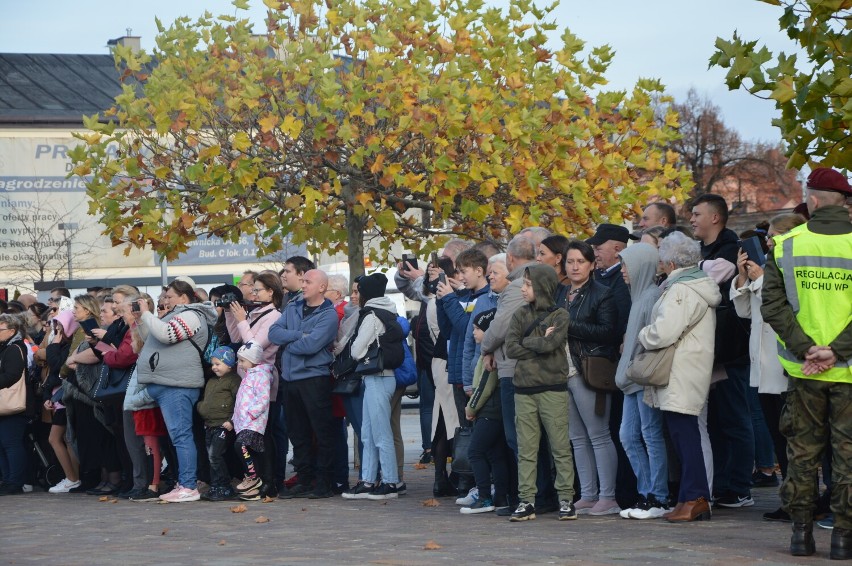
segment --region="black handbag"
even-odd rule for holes
[[[358,362],[351,357],[351,345],[352,341],[350,340],[344,347],[344,349],[337,355],[332,363],[331,368],[332,375],[334,376],[335,380],[341,380],[355,373]]]
[[[357,362],[357,366],[354,373],[359,376],[372,375],[380,375],[384,370],[384,365],[382,352],[379,346],[379,341],[377,338],[370,346],[364,358]]]
[[[135,364],[127,368],[111,368],[107,365],[103,364],[99,378],[93,394],[94,399],[98,401],[109,401],[119,398],[123,398],[126,393],[131,376],[135,368]]]
[[[468,454],[473,431],[473,427],[456,427],[453,442],[453,450],[451,468],[454,473],[462,475],[472,475],[473,471]]]
[[[353,373],[341,378],[335,378],[332,390],[332,394],[345,395],[352,395],[357,393],[360,387],[362,381],[361,377],[357,376]]]

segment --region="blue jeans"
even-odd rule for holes
[[[431,437],[431,430],[435,392],[435,387],[431,375],[431,368],[418,370],[419,411],[422,445],[424,451],[431,449],[432,438]]]
[[[741,496],[750,494],[754,458],[754,437],[748,399],[750,368],[749,364],[726,364],[725,368],[728,378],[716,384],[710,392],[709,413],[709,421],[708,425],[712,446],[714,465],[713,491],[717,494],[731,493]]]
[[[185,388],[165,386],[157,384],[148,384],[147,391],[160,407],[170,438],[177,454],[179,475],[178,479],[181,486],[190,489],[197,489],[197,464],[198,454],[192,430],[194,407],[200,396],[201,389],[195,388]]]
[[[663,431],[663,413],[658,409],[652,408],[643,402],[643,390],[635,393],[624,395],[622,421],[619,433],[621,442],[637,479],[637,489],[640,495],[647,497],[653,495],[658,501],[665,502],[668,498],[668,478],[667,455]]]
[[[754,437],[755,451],[755,465],[759,468],[774,468],[775,464],[775,456],[773,446],[773,440],[763,412],[758,394],[758,389],[755,387],[749,387],[749,396],[748,400]]]
[[[23,413],[0,417],[0,473],[2,477],[4,486],[19,488],[25,483],[25,474],[27,467],[27,459],[24,438],[27,420]]]
[[[364,419],[361,426],[361,438],[364,446],[361,467],[361,479],[366,482],[375,483],[378,475],[380,461],[384,483],[395,484],[399,482],[393,433],[390,425],[391,411],[391,399],[396,388],[396,383],[394,377],[370,376],[364,376],[365,391],[363,405],[363,413]]]
[[[346,418],[351,425],[358,440],[358,453],[359,461],[363,461],[363,441],[361,434],[363,415],[364,394],[365,390],[363,380],[354,394],[342,396]],[[347,447],[347,455],[348,453],[348,445]]]

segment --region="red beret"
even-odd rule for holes
[[[844,175],[830,168],[817,168],[812,171],[807,180],[807,188],[817,190],[836,192],[844,194],[848,196],[852,196],[852,188]]]

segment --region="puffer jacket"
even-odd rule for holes
[[[555,306],[553,297],[558,283],[556,273],[551,266],[540,264],[533,264],[526,268],[525,275],[530,278],[535,296],[534,301],[523,306],[516,311],[511,320],[505,343],[507,356],[517,361],[513,378],[516,394],[533,394],[545,391],[561,391],[567,389],[568,363],[565,347],[568,333],[569,317],[566,310]],[[539,318],[541,319],[527,336],[524,336],[531,325]],[[555,329],[549,336],[545,336],[546,331],[551,325]]]
[[[689,415],[699,415],[708,397],[713,365],[716,318],[714,309],[722,300],[718,285],[697,267],[678,269],[672,272],[666,282],[664,292],[652,310],[652,323],[641,330],[638,339],[647,350],[661,349],[676,343],[691,325],[689,332],[684,335],[675,351],[669,383],[666,387],[645,387],[645,400],[649,405],[668,411]]]
[[[177,305],[164,319],[158,319],[152,312],[144,312],[138,323],[139,334],[145,342],[139,356],[137,366],[138,380],[140,384],[157,384],[171,387],[190,388],[202,388],[204,384],[204,375],[201,356],[196,348],[190,341],[203,351],[208,341],[208,327],[212,327],[217,321],[217,313],[211,302]]]

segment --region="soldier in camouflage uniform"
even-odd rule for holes
[[[780,427],[788,442],[789,470],[781,489],[782,505],[794,520],[790,551],[795,557],[815,554],[812,519],[815,506],[813,480],[830,437],[832,452],[832,489],[831,506],[835,519],[830,555],[831,559],[852,559],[852,364],[852,224],[844,204],[852,189],[844,176],[832,169],[814,169],[808,180],[807,202],[811,221],[775,238],[776,246],[767,261],[764,277],[762,315],[778,335],[780,362],[791,379]]]

